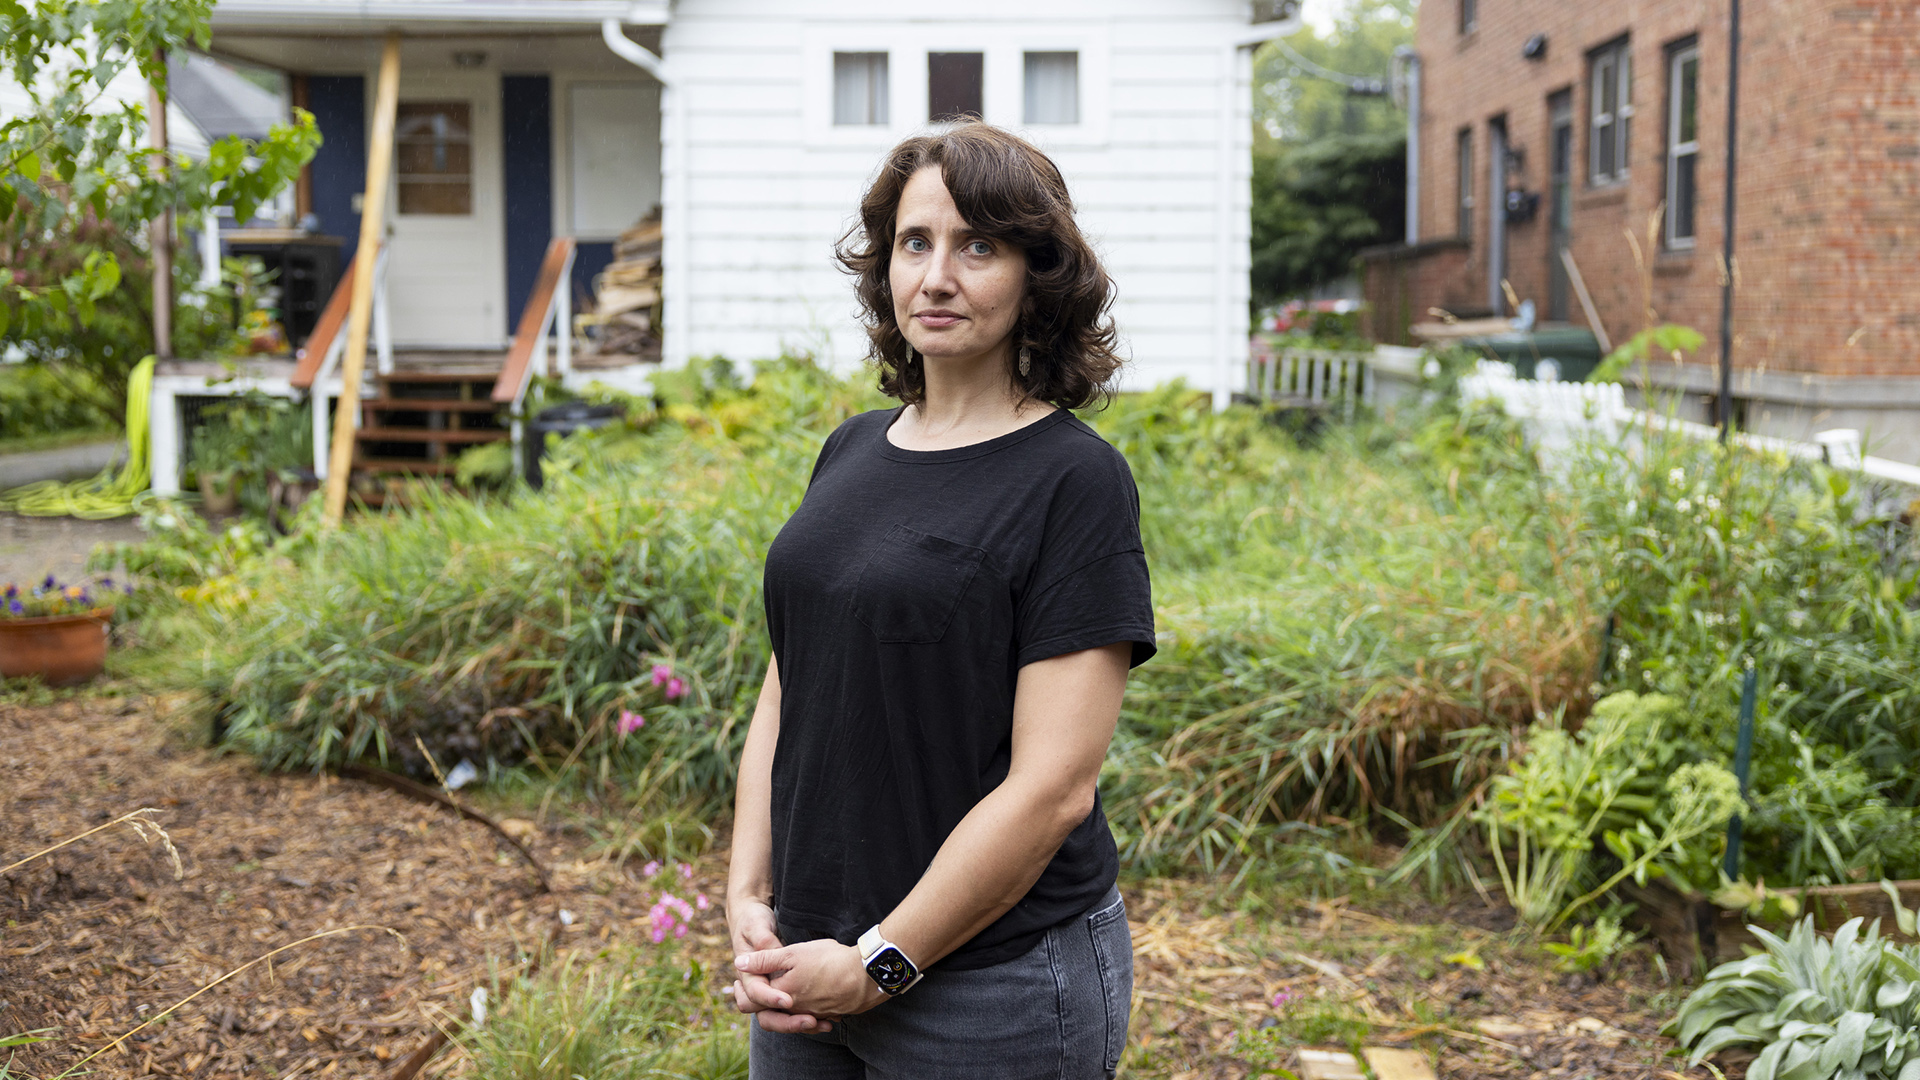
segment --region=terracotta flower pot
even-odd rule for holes
[[[0,618],[0,677],[39,676],[51,686],[74,686],[98,675],[102,671],[107,650],[107,631],[114,609],[102,606],[86,613],[22,618]]]

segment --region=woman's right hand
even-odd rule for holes
[[[788,1012],[793,1003],[789,995],[772,987],[771,979],[779,973],[757,974],[741,972],[731,987],[736,1010],[744,1014],[757,1014],[757,1021],[763,1029],[778,1033],[817,1033],[831,1030],[832,1024],[809,1014]],[[729,902],[727,914],[734,952],[737,957],[784,946],[777,934],[774,912],[767,903],[749,900]]]

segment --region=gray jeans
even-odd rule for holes
[[[756,1080],[1085,1080],[1113,1077],[1126,1040],[1133,980],[1131,940],[1122,899],[1115,888],[1089,912],[1055,926],[1027,954],[987,968],[949,972],[935,966],[913,990],[866,1013],[844,1018],[825,1034],[775,1034],[752,1026],[749,1077]]]

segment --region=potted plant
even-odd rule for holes
[[[0,587],[0,678],[38,676],[51,686],[68,686],[87,681],[102,672],[107,649],[107,630],[113,614],[113,583],[110,577],[91,584],[62,585],[50,574],[39,586],[25,587],[10,583]]]
[[[235,513],[238,508],[238,482],[248,446],[225,416],[213,416],[194,433],[190,450],[190,464],[198,479],[203,511],[209,515]]]

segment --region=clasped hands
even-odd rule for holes
[[[889,997],[868,976],[858,949],[827,938],[783,946],[776,933],[772,909],[763,903],[752,902],[736,905],[729,911],[738,976],[731,988],[737,1011],[755,1015],[762,1029],[779,1033],[816,1033],[830,1031],[834,1019],[869,1011]]]

